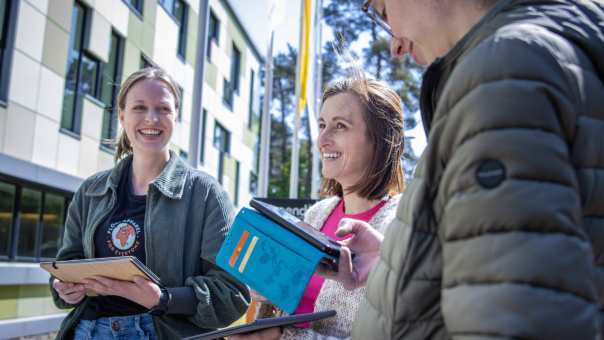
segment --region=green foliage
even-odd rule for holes
[[[405,110],[405,129],[413,129],[417,124],[417,118],[412,113],[417,111],[422,69],[407,58],[400,60],[392,59],[390,55],[390,38],[361,11],[362,0],[326,0],[323,15],[324,20],[334,33],[334,40],[325,42],[322,53],[323,67],[322,74],[323,88],[331,81],[347,76],[348,70],[336,50],[351,50],[357,41],[368,41],[369,45],[361,49],[360,61],[369,75],[386,82],[400,94]],[[269,184],[268,197],[289,197],[289,185],[293,120],[295,109],[295,80],[297,51],[289,45],[288,50],[275,56],[274,63],[273,94],[272,98]],[[300,161],[298,197],[310,197],[312,160],[312,144],[310,140],[310,123],[306,112],[302,117],[300,140]],[[403,158],[406,175],[410,177],[418,158],[411,146],[409,138],[405,137],[405,152]]]

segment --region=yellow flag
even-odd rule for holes
[[[302,0],[304,3],[302,21],[302,31],[300,47],[300,61],[299,70],[300,92],[300,98],[297,112],[301,112],[305,107],[307,99],[307,90],[309,71],[310,40],[311,22],[311,14],[312,4],[311,0]]]

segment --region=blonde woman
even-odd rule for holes
[[[191,168],[168,148],[180,100],[178,88],[171,78],[160,68],[145,68],[130,75],[123,84],[118,98],[119,120],[123,128],[117,147],[116,164],[112,169],[98,173],[85,180],[75,195],[69,207],[62,246],[57,255],[58,260],[134,255],[161,278],[162,287],[142,278],[129,282],[102,277],[92,277],[79,284],[63,282],[51,277],[51,289],[55,303],[59,308],[73,308],[62,324],[57,339],[171,339],[226,326],[244,314],[249,302],[249,293],[246,287],[215,266],[214,259],[228,229],[233,213],[232,205],[218,183],[209,175]],[[86,297],[86,290],[98,293],[97,297]]]

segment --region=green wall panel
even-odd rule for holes
[[[155,32],[154,27],[146,24],[144,24],[142,28],[142,39],[140,48],[145,54],[151,58],[153,58],[154,40],[155,36]]]
[[[69,45],[69,34],[52,20],[47,20],[46,25],[44,39],[44,44],[42,60],[43,64],[62,77],[65,77],[66,73],[67,56]]]
[[[127,41],[132,43],[140,49],[142,45],[142,36],[143,24],[139,17],[130,11],[129,16]]]
[[[48,8],[48,17],[61,27],[68,32],[70,31],[71,21],[71,17],[73,6],[73,0],[50,0]]]
[[[17,299],[19,291],[19,286],[0,286],[0,319],[6,319],[13,318],[17,316]]]
[[[257,139],[257,135],[252,131],[244,127],[243,132],[243,143],[251,149],[254,150]]]
[[[204,80],[210,87],[216,91],[217,91],[217,80],[218,70],[216,66],[208,60],[206,59],[204,74]]]
[[[124,57],[123,72],[122,79],[126,79],[130,74],[139,69],[140,65],[140,60],[141,54],[139,48],[132,43],[130,40],[126,41]]]
[[[50,293],[50,289],[48,285],[8,285],[6,286],[0,286],[0,319],[10,319],[14,318],[46,315],[64,312],[55,307]]]

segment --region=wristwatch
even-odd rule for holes
[[[158,304],[149,310],[149,314],[155,316],[161,316],[165,314],[167,310],[168,306],[168,304],[171,300],[171,296],[167,289],[164,287],[160,287],[161,293],[160,298]]]

